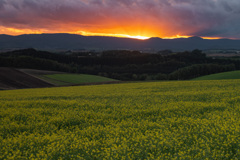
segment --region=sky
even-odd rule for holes
[[[150,37],[170,38],[196,36],[208,38],[225,38],[240,39],[240,0],[0,0],[0,34],[18,35],[23,34],[58,33],[68,33],[86,35],[94,35],[123,37],[138,38],[143,39]]]

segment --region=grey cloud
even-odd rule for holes
[[[14,25],[14,26],[22,24],[31,27],[51,27],[51,25],[64,22],[73,22],[80,25],[110,25],[113,20],[117,24],[124,20],[130,23],[134,23],[136,21],[145,25],[147,23],[158,26],[167,25],[171,26],[172,32],[185,29],[187,34],[199,36],[237,36],[240,38],[239,18],[240,19],[240,0],[157,0],[67,0],[5,0],[0,0],[0,25],[9,26]],[[195,30],[187,31],[190,28],[196,28]]]
[[[232,7],[229,5],[227,1],[223,1],[225,2],[222,2],[222,4],[224,8],[227,12],[229,12],[233,11]]]

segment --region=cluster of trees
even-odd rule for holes
[[[44,70],[62,71],[67,72],[72,72],[77,71],[69,65],[57,62],[58,61],[48,60],[49,59],[36,58],[28,56],[21,56],[19,57],[0,57],[0,64],[2,67],[6,67],[23,68],[35,69]]]
[[[0,66],[3,67],[30,68],[35,69],[50,70],[70,72],[92,74],[99,75],[122,80],[182,80],[194,78],[199,76],[227,71],[238,70],[240,69],[240,61],[232,59],[213,59],[208,57],[199,50],[195,50],[191,52],[186,51],[186,52],[173,53],[167,50],[154,54],[146,53],[142,53],[139,51],[122,51],[116,50],[110,51],[106,51],[99,53],[94,52],[74,53],[63,54],[46,52],[47,51],[38,51],[34,49],[26,49],[24,50],[19,50],[0,54]]]

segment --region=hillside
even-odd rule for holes
[[[41,89],[28,89],[20,90],[0,91],[0,115],[1,119],[0,124],[0,159],[81,159],[131,159],[135,160],[142,159],[167,159],[183,159],[196,160],[211,159],[217,160],[226,159],[238,159],[240,156],[240,101],[239,97],[240,93],[240,80],[219,80],[217,81],[185,81],[165,82],[131,83],[103,85],[47,88]]]
[[[203,76],[193,79],[194,80],[216,80],[231,79],[240,79],[240,71],[232,71],[230,72],[226,72],[214,74]]]
[[[53,85],[47,82],[37,78],[25,73],[18,70],[12,68],[8,68],[0,67],[0,89],[14,89],[31,88],[37,88],[48,87],[52,87]]]
[[[40,51],[30,48],[28,49],[18,50],[0,53],[0,67],[24,68],[28,68],[40,70],[44,70],[57,71],[71,73],[76,73],[92,75],[99,75],[105,77],[126,81],[133,80],[133,81],[140,80],[184,80],[210,74],[223,72],[236,70],[240,70],[240,60],[235,58],[229,59],[215,59],[207,56],[200,50],[187,51],[174,53],[174,52],[168,50],[160,52],[156,54],[147,53],[143,53],[139,51],[119,50],[113,50],[101,52],[79,52],[57,53],[44,51]]]
[[[62,86],[81,85],[98,84],[115,83],[119,83],[119,81],[114,79],[107,78],[105,77],[92,75],[82,74],[72,74],[64,72],[50,71],[41,70],[27,69],[16,69],[12,68],[0,67],[0,90],[11,89],[35,88],[51,87],[56,86]]]
[[[93,75],[81,74],[69,74],[64,73],[66,74],[59,74],[43,75],[40,77],[46,80],[54,83],[58,85],[70,85],[87,84],[96,84],[107,83],[111,83],[118,82],[118,80],[116,80],[100,76]]]
[[[51,83],[57,86],[68,85],[77,85],[82,84],[80,85],[87,84],[85,85],[94,84],[115,83],[120,82],[117,80],[108,78],[100,76],[95,75],[83,74],[75,74],[63,72],[51,71],[42,70],[28,69],[18,69],[21,71],[39,78]]]

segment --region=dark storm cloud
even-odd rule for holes
[[[97,26],[108,27],[112,25],[120,25],[123,23],[128,23],[133,26],[135,22],[139,25],[153,25],[160,28],[163,27],[167,27],[169,32],[173,32],[199,36],[210,36],[233,37],[240,38],[240,23],[238,22],[240,18],[240,0],[158,0],[0,0],[0,25],[5,27],[32,28],[48,28],[62,26],[73,23],[78,26],[89,27]],[[172,35],[176,33],[168,33]]]

